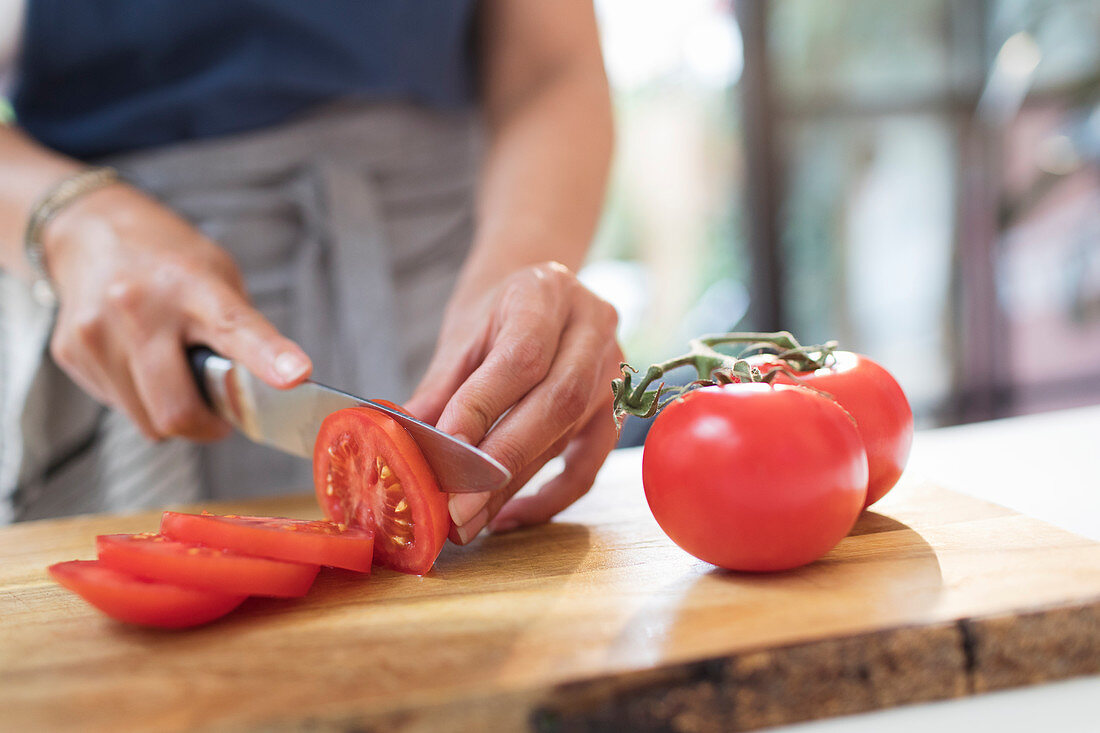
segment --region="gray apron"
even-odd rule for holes
[[[298,342],[312,358],[316,379],[357,393],[401,401],[411,393],[431,355],[445,305],[472,240],[474,194],[481,139],[473,111],[444,112],[400,104],[346,103],[337,104],[285,125],[223,138],[200,140],[98,161],[115,166],[130,180],[178,212],[230,252],[240,266],[255,305],[281,332]],[[33,302],[25,282],[0,274],[0,523],[81,513],[138,509],[176,502],[264,495],[309,489],[312,483],[310,463],[251,443],[237,435],[211,446],[178,440],[147,442],[126,417],[91,400],[60,371],[47,352],[54,314]]]

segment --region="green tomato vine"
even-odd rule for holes
[[[621,364],[622,377],[612,381],[614,418],[619,427],[628,414],[648,419],[671,401],[685,392],[696,388],[738,382],[771,382],[777,373],[785,371],[806,372],[827,366],[838,346],[834,340],[820,345],[802,346],[789,331],[774,332],[735,332],[706,335],[690,340],[688,352],[664,362],[652,365],[635,381],[640,372],[625,362]],[[651,390],[651,385],[672,370],[684,366],[695,367],[697,379],[686,385],[670,387],[663,382]],[[745,358],[757,353],[768,353],[787,366],[764,373]],[[722,353],[715,347],[741,345],[737,354]]]

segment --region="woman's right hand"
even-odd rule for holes
[[[224,437],[229,427],[205,406],[194,383],[185,355],[187,345],[204,344],[241,364],[270,385],[281,388],[291,387],[308,377],[313,365],[300,347],[279,333],[250,303],[239,271],[229,254],[173,212],[136,189],[119,182],[75,200],[44,228],[46,262],[57,292],[59,311],[50,347],[54,360],[73,380],[97,400],[125,412],[150,440],[176,436],[203,441]]]

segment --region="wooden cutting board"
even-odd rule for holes
[[[323,571],[310,595],[298,601],[251,599],[223,621],[189,632],[158,632],[115,624],[48,580],[44,568],[55,561],[91,557],[97,533],[153,530],[158,513],[37,522],[0,529],[0,726],[10,730],[246,729],[283,730],[740,730],[1100,672],[1100,545],[997,506],[905,479],[834,551],[812,566],[776,575],[724,573],[686,555],[665,538],[648,513],[640,488],[640,452],[622,451],[613,456],[592,493],[552,525],[445,549],[431,576],[420,578],[379,570],[368,580],[347,572]],[[311,496],[211,506],[214,510],[317,516]]]

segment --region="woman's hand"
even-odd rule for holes
[[[239,362],[270,385],[284,388],[302,381],[312,369],[308,357],[250,305],[239,271],[229,255],[176,214],[130,186],[115,184],[78,199],[46,227],[44,243],[48,268],[55,283],[60,307],[50,347],[54,359],[79,386],[99,401],[125,412],[150,439],[178,436],[196,440],[223,438],[229,427],[205,407],[194,384],[184,353],[189,344],[203,344]]]
[[[564,265],[552,262],[522,269],[472,304],[452,303],[428,372],[406,407],[415,415],[480,448],[501,462],[513,474],[513,483],[496,493],[454,494],[449,503],[453,524],[451,540],[465,545],[487,525],[495,532],[545,522],[586,493],[617,438],[611,412],[611,381],[618,376],[622,355],[614,334],[618,318],[613,307],[586,289]],[[537,494],[508,501],[545,463],[563,453],[564,471],[541,487]]]

